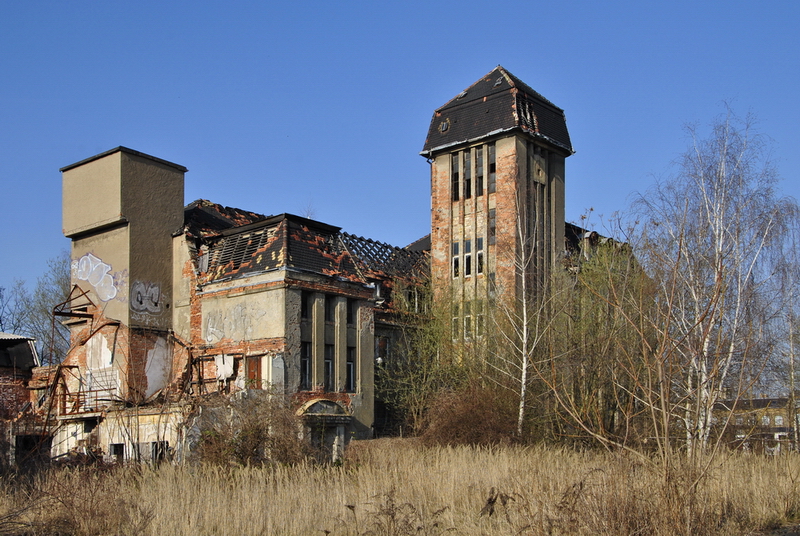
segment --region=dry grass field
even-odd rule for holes
[[[28,478],[16,477],[5,479],[0,490],[0,534],[151,535],[440,535],[546,535],[755,534],[794,521],[800,510],[800,455],[766,457],[737,453],[718,456],[698,481],[696,471],[680,470],[666,482],[648,463],[622,455],[598,452],[577,452],[550,447],[426,448],[411,440],[379,440],[352,444],[342,466],[301,465],[273,467],[178,466],[65,469],[54,470]]]

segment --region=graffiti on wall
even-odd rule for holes
[[[208,343],[215,343],[225,338],[235,341],[248,340],[253,338],[253,328],[267,312],[262,309],[251,305],[239,304],[234,307],[224,311],[220,310],[212,311],[207,315],[205,325],[205,338]]]
[[[130,291],[130,306],[132,310],[140,313],[151,314],[160,314],[162,310],[162,297],[159,285],[154,283],[140,281],[136,281],[131,284]]]
[[[111,266],[92,254],[89,252],[76,261],[73,261],[72,266],[74,277],[79,280],[86,281],[91,284],[100,300],[106,302],[112,300],[117,296],[118,290],[114,277],[111,274]]]

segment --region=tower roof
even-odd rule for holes
[[[463,143],[475,141],[492,135],[517,129],[525,132],[570,154],[573,151],[563,111],[502,67],[498,66],[434,112],[425,143],[421,155],[428,157],[441,150]]]

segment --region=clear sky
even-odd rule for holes
[[[403,246],[430,232],[429,167],[420,154],[433,111],[500,64],[564,110],[576,154],[567,160],[567,219],[575,222],[588,207],[605,216],[626,208],[631,192],[646,190],[654,178],[668,175],[671,163],[686,148],[685,123],[707,126],[731,102],[737,114],[756,113],[761,131],[770,136],[786,194],[800,198],[798,135],[800,120],[800,3],[785,1],[672,1],[446,2],[407,0],[401,2],[241,1],[8,1],[0,2],[0,286],[8,286],[16,279],[36,280],[47,260],[70,245],[61,233],[61,167],[121,145],[186,166],[186,203],[199,198],[267,214],[292,213],[311,216],[355,234]]]

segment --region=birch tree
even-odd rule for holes
[[[695,129],[690,129],[691,147],[681,159],[678,174],[657,184],[637,200],[635,207],[641,226],[634,248],[656,286],[656,313],[652,321],[659,334],[659,344],[654,353],[680,374],[670,378],[669,397],[680,410],[670,415],[682,428],[689,455],[706,447],[710,437],[714,405],[727,393],[741,397],[746,385],[745,370],[757,370],[771,355],[770,324],[778,314],[785,298],[774,281],[781,258],[782,242],[797,211],[794,201],[780,196],[776,189],[777,173],[769,161],[764,138],[754,131],[752,118],[741,120],[729,112],[714,123],[709,138],[701,138]]]

